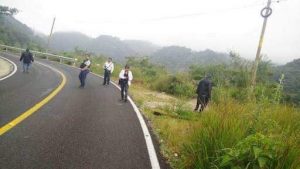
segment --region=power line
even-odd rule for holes
[[[216,11],[208,12],[202,12],[186,14],[171,16],[167,16],[155,18],[150,19],[141,21],[141,22],[156,21],[168,20],[175,19],[191,17],[194,17],[204,15],[215,13],[220,13],[233,11],[243,9],[255,7],[264,5],[266,3],[257,3],[256,4],[257,0],[254,4],[246,5],[239,7],[234,8],[222,9]]]

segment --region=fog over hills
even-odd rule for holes
[[[54,32],[49,45],[50,50],[55,52],[72,51],[76,48],[99,55],[102,55],[106,57],[111,57],[118,62],[125,63],[127,57],[149,57],[150,61],[164,66],[170,70],[187,70],[191,64],[215,64],[226,63],[229,59],[228,54],[216,52],[212,50],[194,51],[189,48],[178,46],[171,46],[165,47],[157,45],[147,41],[135,40],[121,40],[120,38],[108,35],[101,35],[95,38],[90,37],[80,32]],[[4,16],[0,18],[1,25],[0,26],[0,42],[14,46],[27,47],[39,46],[42,48],[46,48],[47,36],[42,34],[37,34],[29,27],[10,16]]]
[[[144,56],[148,56],[152,62],[160,64],[165,66],[170,69],[175,70],[180,70],[187,69],[190,65],[195,64],[217,64],[224,63],[228,62],[229,58],[227,54],[223,53],[219,53],[209,49],[202,51],[194,51],[190,49],[185,47],[175,46],[161,47],[146,41],[134,40],[122,40],[116,37],[105,35],[98,36],[97,38],[92,38],[78,32],[58,32],[53,34],[50,47],[52,50],[59,51],[72,51],[76,47],[80,49],[88,51],[99,55],[103,55],[108,57],[112,57],[116,60],[122,62],[126,61],[126,57],[134,56],[137,57]]]

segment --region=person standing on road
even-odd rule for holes
[[[194,111],[198,111],[199,107],[200,104],[201,106],[199,111],[202,112],[207,105],[211,97],[212,84],[210,80],[209,81],[210,76],[208,75],[206,75],[205,78],[200,81],[197,88],[196,93],[198,94],[196,107],[195,107]]]
[[[133,78],[132,72],[128,69],[130,69],[129,65],[126,65],[124,69],[122,69],[119,75],[119,84],[121,88],[121,101],[127,102],[128,91],[129,87],[131,84],[131,82]]]
[[[20,60],[23,64],[23,72],[29,73],[29,68],[32,62],[34,62],[34,59],[32,54],[29,50],[29,48],[27,48],[26,51],[24,51],[21,55]]]
[[[91,64],[91,62],[89,56],[87,56],[85,60],[84,60],[82,64],[81,62],[80,69],[81,69],[80,72],[79,76],[80,84],[79,88],[84,88],[85,84],[85,82],[87,75],[90,71],[89,69]]]
[[[113,74],[114,66],[114,65],[112,61],[112,58],[109,58],[107,62],[106,61],[103,67],[104,69],[104,78],[103,85],[109,85],[110,81],[110,77],[112,72]]]

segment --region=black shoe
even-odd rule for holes
[[[124,102],[127,102],[127,99],[125,99]]]

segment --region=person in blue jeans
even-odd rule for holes
[[[21,54],[20,60],[23,64],[23,72],[25,73],[29,73],[29,68],[32,62],[34,62],[34,59],[32,54],[29,50],[29,48],[27,48],[26,51]]]
[[[80,84],[79,88],[84,88],[85,84],[85,82],[87,75],[90,71],[89,69],[91,64],[91,62],[89,58],[89,56],[86,57],[86,58],[80,66],[80,70],[81,68],[79,76]]]

